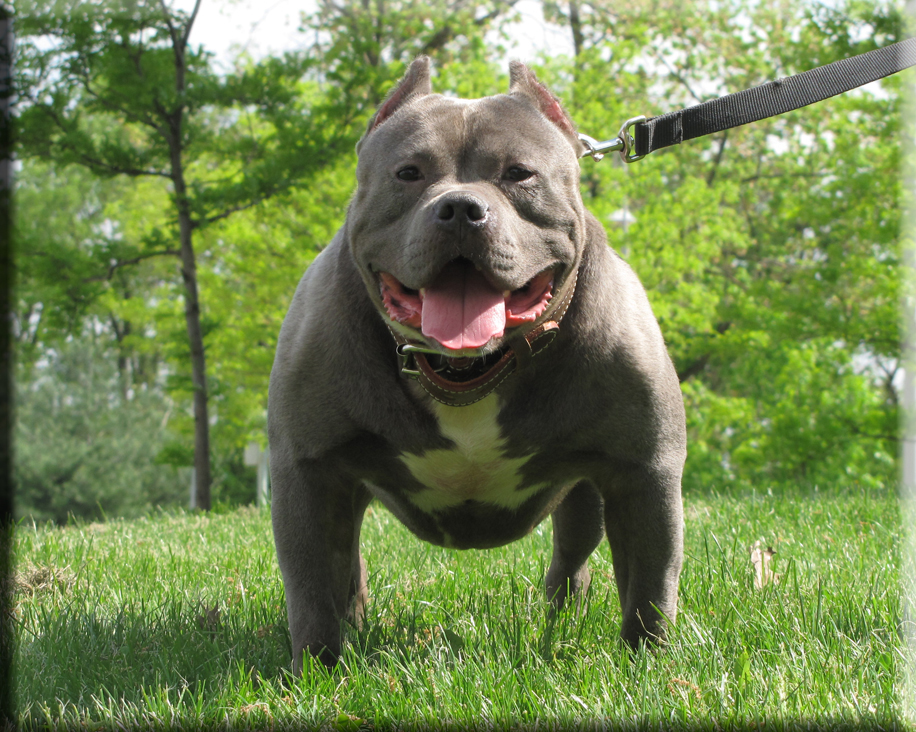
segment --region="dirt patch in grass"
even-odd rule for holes
[[[7,581],[12,584],[11,590],[13,594],[31,597],[54,591],[66,592],[70,590],[75,583],[76,577],[69,567],[58,568],[45,566],[43,567],[31,567],[13,574]]]

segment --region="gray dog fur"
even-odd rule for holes
[[[494,548],[525,536],[548,515],[553,515],[553,554],[546,578],[546,593],[557,609],[589,586],[588,557],[607,534],[623,616],[621,636],[630,645],[664,638],[666,623],[675,619],[682,554],[681,475],[686,452],[684,411],[678,381],[644,290],[629,266],[607,245],[603,228],[583,206],[578,186],[581,143],[560,104],[523,64],[512,63],[510,93],[471,101],[431,94],[429,59],[419,58],[373,119],[358,148],[357,188],[344,226],[302,277],[280,334],[269,394],[273,531],[286,594],[295,672],[300,672],[303,650],[332,665],[340,653],[342,621],[361,622],[367,597],[366,567],[358,549],[362,516],[371,499],[378,499],[421,540],[456,548]],[[553,272],[555,293],[577,276],[574,294],[554,342],[484,399],[468,406],[444,406],[400,374],[391,329],[450,355],[457,355],[410,325],[394,321],[382,300],[379,272],[389,273],[408,291],[425,291],[449,262],[471,262],[493,287],[513,293],[544,271]],[[502,349],[513,332],[535,326],[532,322],[458,355],[482,356]],[[459,215],[444,220],[443,200]]]

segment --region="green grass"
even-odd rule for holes
[[[604,544],[591,559],[592,589],[582,618],[564,612],[555,623],[549,621],[541,587],[551,549],[549,520],[525,540],[499,550],[463,553],[429,546],[414,538],[381,507],[371,507],[364,527],[364,554],[369,566],[371,600],[365,629],[348,631],[348,649],[334,674],[309,665],[300,680],[287,676],[290,649],[282,590],[267,512],[247,509],[221,515],[159,514],[142,519],[58,528],[20,526],[16,538],[17,701],[24,726],[107,728],[296,728],[319,725],[329,729],[518,727],[522,728],[791,729],[829,728],[908,729],[901,720],[900,680],[904,664],[899,591],[900,512],[894,496],[861,490],[800,495],[686,496],[687,543],[678,620],[666,652],[629,655],[617,642],[620,615],[608,548]],[[777,582],[755,589],[748,547],[757,540],[774,547]]]

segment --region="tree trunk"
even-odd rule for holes
[[[574,44],[574,57],[577,71],[580,56],[582,52],[584,44],[584,40],[578,0],[570,0],[569,5],[569,18]]]
[[[183,170],[181,129],[184,109],[182,102],[166,117],[168,143],[170,152],[171,177],[174,186],[179,225],[181,269],[185,290],[185,315],[191,356],[195,431],[194,465],[196,488],[193,507],[207,511],[211,509],[210,486],[210,462],[208,400],[206,377],[206,364],[200,315],[200,308],[193,238],[194,225],[189,204]],[[186,25],[179,30],[168,20],[175,58],[176,90],[180,98],[185,94],[185,52],[189,35],[202,0],[196,0],[194,8]],[[168,13],[163,0],[163,9]]]
[[[205,354],[200,316],[200,306],[193,239],[194,224],[192,219],[183,172],[181,141],[181,109],[170,120],[168,137],[171,161],[171,177],[174,187],[179,226],[181,271],[185,289],[185,315],[192,369],[194,428],[194,463],[196,488],[193,507],[206,511],[211,509],[210,488],[210,462],[208,400]]]
[[[206,364],[201,323],[195,255],[193,247],[193,225],[186,195],[179,138],[175,137],[172,147],[172,179],[175,185],[180,235],[181,271],[185,289],[185,317],[190,349],[193,387],[193,402],[195,429],[194,465],[196,480],[196,491],[194,507],[207,511],[211,509],[210,490],[210,459],[208,405],[208,395],[206,379]]]
[[[116,339],[118,351],[117,362],[119,388],[122,400],[127,402],[130,389],[133,385],[133,381],[131,373],[131,367],[132,363],[128,349],[123,342],[131,334],[131,326],[130,321],[125,320],[121,326],[116,317],[111,313],[110,322]]]

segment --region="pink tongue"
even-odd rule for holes
[[[422,303],[421,326],[423,334],[435,339],[444,346],[453,350],[482,347],[491,339],[503,335],[506,323],[505,301],[503,295],[489,284],[485,279],[470,263],[452,262],[446,266],[431,286],[426,289]]]

